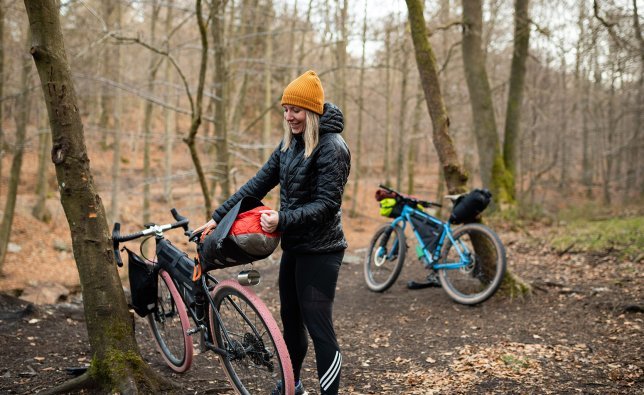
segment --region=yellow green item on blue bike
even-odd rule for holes
[[[398,215],[394,215],[394,208],[396,207],[397,203],[396,199],[394,198],[385,198],[381,200],[380,201],[380,214],[381,216],[390,217],[395,217]],[[399,215],[400,211],[401,210],[396,210]]]

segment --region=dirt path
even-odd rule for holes
[[[441,289],[407,290],[403,284],[410,278],[423,278],[418,263],[408,262],[397,284],[382,295],[368,291],[362,279],[361,251],[351,251],[341,272],[335,311],[336,328],[343,351],[343,394],[441,394],[536,393],[635,394],[644,392],[644,368],[642,327],[643,283],[641,263],[625,262],[611,256],[555,255],[537,239],[505,233],[511,270],[536,286],[533,298],[519,299],[497,296],[480,306],[468,307],[453,303]],[[34,308],[4,295],[0,301],[0,393],[26,394],[47,388],[71,378],[65,368],[81,366],[90,361],[81,307],[73,298],[69,303]],[[142,352],[153,366],[181,383],[186,393],[231,393],[211,353],[198,355],[191,370],[185,375],[173,375],[161,363],[152,343],[141,342]],[[256,290],[273,309],[277,308],[276,263],[264,262],[258,265],[264,278]],[[315,366],[311,346],[304,373],[304,383],[310,394],[316,394]],[[139,339],[148,334],[143,322],[139,321]]]

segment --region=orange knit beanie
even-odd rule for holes
[[[284,90],[281,102],[282,105],[288,104],[307,109],[321,115],[323,113],[324,99],[324,91],[320,80],[317,74],[313,71],[309,70],[291,82]]]

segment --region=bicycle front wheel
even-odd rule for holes
[[[402,269],[404,263],[406,252],[406,241],[403,229],[398,226],[392,228],[391,224],[387,224],[378,229],[372,239],[364,265],[364,272],[365,280],[369,289],[376,292],[382,292],[388,289],[397,279]]]
[[[243,395],[271,393],[281,381],[283,394],[294,395],[294,379],[291,361],[284,340],[277,324],[267,307],[253,291],[232,280],[225,280],[218,284],[212,294],[216,312],[210,307],[210,328],[216,345],[225,350],[227,355],[219,355],[230,382],[238,393]]]
[[[464,267],[453,269],[439,269],[439,277],[443,288],[452,299],[461,304],[471,305],[480,303],[491,297],[500,287],[506,268],[506,258],[504,246],[496,234],[489,228],[481,224],[472,223],[459,227],[453,234],[454,244],[446,237],[439,263],[445,264],[467,262]]]
[[[160,352],[168,366],[176,372],[182,373],[189,369],[192,361],[193,351],[192,341],[187,332],[189,328],[189,321],[185,305],[178,291],[169,274],[161,269],[158,276],[157,304],[155,310],[147,316],[150,327]]]

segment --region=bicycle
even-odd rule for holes
[[[151,279],[157,281],[157,291],[153,293],[151,303],[138,304],[137,314],[141,309],[146,316],[158,349],[167,365],[175,372],[182,373],[188,370],[192,364],[193,350],[192,335],[199,333],[202,350],[209,350],[217,354],[231,385],[240,394],[270,393],[281,380],[283,394],[294,395],[294,381],[291,362],[284,340],[276,322],[267,307],[247,285],[259,284],[260,274],[255,270],[242,271],[236,281],[232,279],[219,281],[211,274],[199,270],[200,252],[193,261],[163,236],[165,231],[181,227],[190,242],[199,243],[199,234],[193,235],[188,228],[189,220],[172,208],[171,213],[177,222],[163,225],[147,224],[138,232],[126,235],[120,235],[120,224],[115,222],[112,234],[115,257],[119,268],[123,265],[119,250],[120,243],[144,237],[140,249],[143,256],[143,244],[153,236],[156,242],[156,260],[147,260],[126,248],[130,264],[145,264]],[[145,298],[147,293],[139,293],[139,298]],[[194,324],[191,328],[189,317]]]
[[[504,246],[498,236],[488,227],[479,223],[468,223],[452,230],[452,219],[445,222],[425,212],[422,208],[443,207],[438,203],[427,201],[404,195],[383,185],[379,185],[395,202],[393,213],[389,215],[394,220],[378,229],[372,239],[364,265],[364,276],[369,289],[376,292],[382,292],[391,287],[400,274],[405,260],[408,247],[406,243],[405,228],[409,224],[418,243],[416,250],[419,259],[427,269],[432,271],[430,275],[437,272],[440,285],[453,300],[461,304],[470,305],[481,303],[491,297],[500,287],[506,268],[506,258]],[[458,196],[447,196],[455,201]]]

